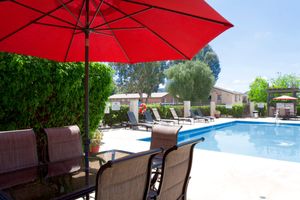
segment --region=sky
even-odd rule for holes
[[[235,26],[228,30],[213,40],[210,44],[213,49],[217,54],[220,60],[221,70],[216,86],[241,92],[245,92],[249,90],[249,85],[258,75],[267,79],[276,78],[278,73],[287,74],[293,74],[300,75],[300,0],[210,0],[206,0],[211,6]]]

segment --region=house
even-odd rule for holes
[[[211,100],[212,101],[216,103],[218,105],[222,104],[225,105],[239,104],[246,103],[247,101],[247,96],[243,93],[238,92],[225,89],[218,87],[213,87],[213,88],[210,94]],[[178,100],[172,96],[167,92],[160,92],[156,93],[151,93],[151,95],[148,99],[148,103],[151,104],[178,104]],[[128,105],[130,104],[130,100],[139,100],[140,98],[139,94],[137,93],[129,93],[127,94],[115,94],[109,97],[110,102],[120,102],[121,105]],[[143,93],[143,95],[142,102],[146,102],[146,100],[147,94]]]
[[[148,99],[148,103],[150,104],[161,103],[170,104],[174,104],[178,102],[177,100],[168,93],[166,92],[160,92],[158,93],[151,93],[151,95]],[[138,93],[130,93],[126,94],[115,94],[109,97],[109,100],[112,102],[120,102],[121,105],[128,105],[130,104],[130,100],[139,100],[140,98],[140,97]],[[142,102],[146,102],[147,94],[143,93],[143,95]]]
[[[211,101],[215,102],[218,105],[222,104],[224,105],[241,104],[247,101],[247,98],[244,93],[233,91],[218,87],[214,86],[210,94],[211,96]]]

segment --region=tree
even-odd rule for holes
[[[221,71],[219,59],[217,55],[214,51],[210,46],[211,45],[206,45],[201,51],[194,56],[192,60],[195,61],[201,61],[207,64],[210,68],[214,76],[215,80],[217,80],[220,72]],[[180,60],[178,61],[173,61],[168,64],[171,65],[178,64],[184,62],[186,62],[187,61]]]
[[[140,93],[139,94],[142,99],[142,93],[146,93],[149,98],[152,92],[157,92],[159,85],[164,83],[165,76],[163,71],[168,67],[165,62],[152,62],[150,63],[141,63],[129,65],[130,64],[114,64],[114,68],[116,71],[117,76],[116,83],[118,87],[118,92],[123,92],[127,93],[134,92]],[[147,97],[146,103],[148,99]]]
[[[300,77],[294,74],[286,74],[282,75],[281,73],[278,73],[278,77],[277,78],[271,79],[271,87],[274,88],[300,88]]]
[[[250,90],[248,94],[248,98],[252,101],[257,102],[267,102],[267,94],[268,84],[267,80],[261,77],[257,77],[250,85]]]
[[[168,92],[180,100],[188,100],[192,101],[203,100],[207,99],[212,88],[214,84],[214,77],[211,70],[208,65],[202,62],[198,61],[185,61],[187,62],[177,64],[173,66],[166,70],[166,75],[169,80],[167,87]]]

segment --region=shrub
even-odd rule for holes
[[[127,121],[128,121],[127,114],[129,107],[126,105],[122,105],[119,111],[114,111],[110,110],[110,113],[104,115],[103,121],[103,125],[104,124],[111,126],[122,123],[122,122]]]
[[[1,80],[0,85],[1,91],[0,110],[0,130],[8,130],[30,128],[34,128],[38,133],[41,128],[63,126],[72,124],[76,124],[80,127],[82,135],[84,133],[83,129],[84,109],[84,63],[60,63],[28,56],[23,56],[4,53],[0,53],[0,72]],[[103,64],[95,63],[90,64],[89,103],[89,107],[90,111],[89,115],[91,132],[95,131],[104,114],[105,103],[111,93],[113,81],[112,79],[113,73],[112,69]]]
[[[191,106],[191,109],[194,110],[200,109],[203,115],[206,116],[210,116],[210,106]]]
[[[230,115],[237,118],[242,117],[245,112],[245,105],[241,104],[236,104],[234,105],[233,105],[231,109],[225,107],[225,105],[218,105],[216,106],[216,110],[220,111],[221,113],[221,115],[226,115],[226,116]]]
[[[243,104],[235,104],[234,106],[233,104],[231,111],[232,109],[232,116],[238,118],[242,117],[244,112],[244,108]]]
[[[217,105],[216,107],[216,111],[217,110],[221,112],[221,115],[228,115],[228,109],[223,105]]]

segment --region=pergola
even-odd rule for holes
[[[274,94],[285,94],[289,93],[292,94],[293,97],[297,97],[297,94],[298,92],[299,94],[300,90],[299,88],[270,88],[268,89],[267,90],[267,112],[269,117],[270,115],[270,111],[269,113],[270,108],[270,104],[269,106],[271,100],[275,97]],[[294,109],[296,109],[296,100],[294,103]]]

